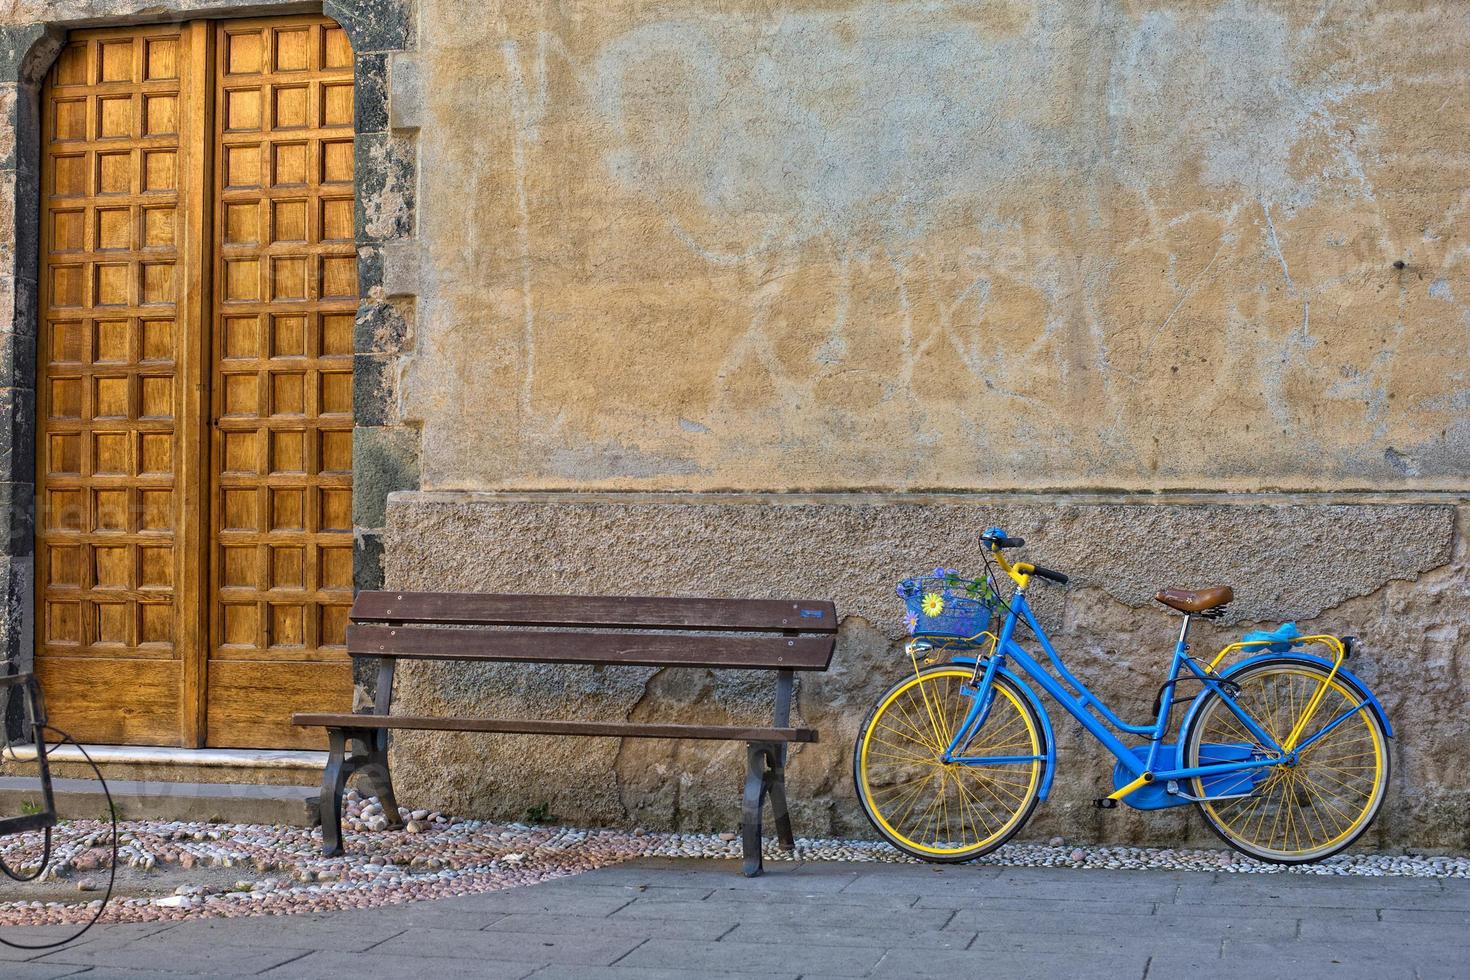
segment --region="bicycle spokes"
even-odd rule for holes
[[[1000,843],[1019,826],[1035,800],[1041,771],[1043,746],[1039,729],[1028,705],[1006,684],[997,684],[990,715],[965,746],[966,762],[944,762],[943,755],[969,714],[974,695],[963,693],[973,674],[968,668],[932,668],[895,686],[873,712],[860,738],[855,763],[855,778],[863,801],[881,831],[900,847],[928,858],[972,857]],[[1021,760],[987,763],[984,759]]]
[[[1296,728],[1302,730],[1295,759],[1269,769],[1246,798],[1208,801],[1202,807],[1207,818],[1226,839],[1248,853],[1271,860],[1305,861],[1340,848],[1357,836],[1376,811],[1388,770],[1385,736],[1362,694],[1316,665],[1287,662],[1263,665],[1233,677],[1241,689],[1236,701],[1279,744]],[[1202,709],[1190,733],[1190,751],[1203,756],[1212,744],[1254,744],[1244,726],[1221,698],[1212,698]],[[1197,793],[1202,796],[1214,795],[1220,786],[1196,779]]]

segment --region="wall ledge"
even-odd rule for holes
[[[1470,505],[1470,491],[1372,491],[1154,492],[1050,490],[1021,491],[1005,490],[978,490],[970,492],[822,492],[817,493],[637,491],[398,490],[387,495],[390,508],[395,503],[445,504],[518,503],[714,504],[864,506],[890,504],[976,504],[1050,504],[1080,506],[1176,506],[1180,505],[1241,506]]]

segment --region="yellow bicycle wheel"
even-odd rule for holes
[[[1041,726],[1028,697],[1012,682],[1000,675],[995,678],[993,706],[984,724],[963,752],[969,758],[1027,757],[1029,761],[988,765],[973,763],[943,763],[941,756],[970,709],[973,698],[961,692],[973,677],[972,667],[944,665],[926,669],[897,683],[881,698],[861,727],[854,751],[854,778],[860,800],[875,828],[894,846],[926,861],[957,862],[969,860],[998,848],[1023,825],[1037,803],[1047,749]]]
[[[1235,702],[1281,745],[1297,727],[1320,686],[1326,689],[1295,743],[1303,748],[1295,764],[1275,767],[1243,797],[1202,802],[1198,806],[1211,828],[1235,849],[1267,862],[1294,864],[1320,860],[1347,848],[1368,828],[1382,804],[1390,770],[1387,734],[1376,713],[1364,704],[1366,696],[1355,684],[1314,663],[1286,659],[1269,661],[1226,676],[1241,688]],[[1208,763],[1211,745],[1260,747],[1225,701],[1210,691],[1184,736],[1186,766]],[[1207,781],[1191,779],[1193,795],[1209,796]],[[1332,724],[1357,705],[1364,706],[1332,728]],[[1230,780],[1214,780],[1215,791]]]

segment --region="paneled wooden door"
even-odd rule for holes
[[[315,748],[321,737],[289,726],[291,711],[350,704],[350,670],[342,643],[351,590],[351,336],[356,297],[352,178],[352,54],[343,31],[326,18],[310,16],[78,32],[71,35],[44,88],[43,107],[41,326],[38,351],[37,665],[54,723],[86,742]]]

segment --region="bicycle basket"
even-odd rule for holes
[[[989,629],[998,604],[996,591],[988,576],[978,579],[966,578],[953,569],[936,568],[930,575],[903,580],[897,588],[898,595],[904,600],[907,612],[905,625],[911,635],[932,635],[970,639]]]

